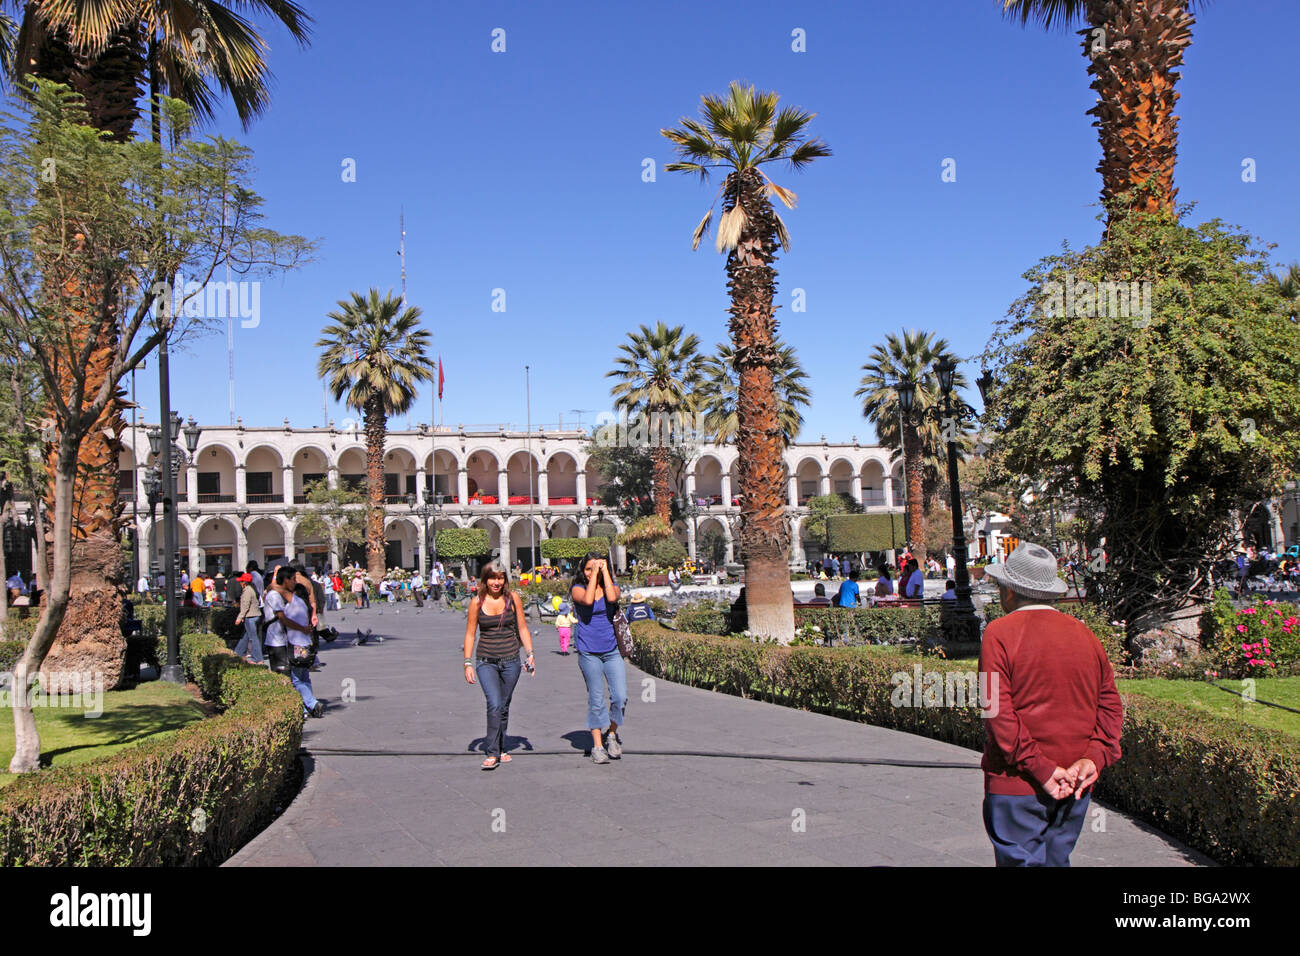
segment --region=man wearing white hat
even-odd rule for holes
[[[987,703],[985,751],[981,766],[985,773],[984,821],[999,866],[1066,866],[1086,817],[1092,787],[1101,771],[1119,759],[1123,711],[1110,664],[1099,640],[1082,622],[1050,606],[1067,588],[1057,576],[1054,555],[1039,545],[1023,543],[1003,563],[987,566],[986,573],[997,585],[1005,615],[989,624],[984,633],[979,666],[981,685],[998,699]]]

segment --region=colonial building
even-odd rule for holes
[[[527,562],[531,539],[588,536],[594,523],[605,519],[621,531],[623,522],[600,505],[601,477],[589,466],[586,434],[577,430],[539,429],[536,433],[479,426],[389,432],[384,459],[389,566],[426,568],[425,529],[468,527],[487,528],[495,552]],[[202,426],[195,455],[188,456],[178,472],[178,541],[183,561],[192,571],[242,568],[249,559],[262,563],[284,554],[304,555],[315,565],[337,565],[361,553],[341,554],[336,543],[308,536],[298,530],[309,484],[318,481],[363,489],[366,470],[364,432],[329,427],[293,428],[286,422],[284,427]],[[848,493],[869,512],[901,508],[901,467],[882,446],[825,441],[793,444],[786,451],[793,536],[792,565],[802,567],[818,546],[810,542],[807,555],[800,531],[809,497],[836,492]],[[728,561],[733,559],[739,509],[736,447],[705,444],[690,464],[680,494],[688,503],[677,533],[693,557],[700,537],[713,530],[726,541]],[[154,460],[144,425],[124,433],[119,475],[127,518],[154,564],[162,560],[161,508],[151,517],[142,479]],[[419,511],[428,502],[428,517]]]

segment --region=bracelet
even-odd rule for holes
[[[469,658],[464,661],[464,666],[471,667],[475,666],[475,662]]]

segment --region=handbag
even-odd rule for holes
[[[272,672],[280,674],[288,674],[291,668],[289,650],[283,646],[271,646],[266,648],[269,668]]]
[[[316,649],[314,645],[310,646],[294,645],[289,645],[292,666],[296,668],[303,667],[309,667],[314,663],[316,655]]]
[[[621,608],[615,612],[612,621],[618,650],[623,658],[631,658],[635,652],[635,645],[630,626]]]

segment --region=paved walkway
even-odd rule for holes
[[[992,856],[981,822],[982,781],[977,753],[915,736],[656,680],[629,666],[629,707],[622,760],[598,767],[582,754],[591,744],[585,728],[585,692],[576,656],[560,657],[555,628],[543,624],[537,637],[539,675],[520,679],[508,727],[514,761],[491,772],[479,771],[485,707],[481,691],[462,677],[463,616],[408,604],[329,614],[330,619],[349,639],[359,625],[386,637],[384,644],[326,649],[313,685],[332,707],[324,719],[307,721],[304,745],[311,752],[304,789],[283,815],[228,862],[227,866],[565,864],[678,865],[992,865]],[[1080,866],[1185,865],[1208,862],[1170,839],[1112,810],[1093,815],[1072,858]],[[416,751],[423,755],[345,755],[340,750]],[[355,703],[339,703],[344,684],[355,689]]]

